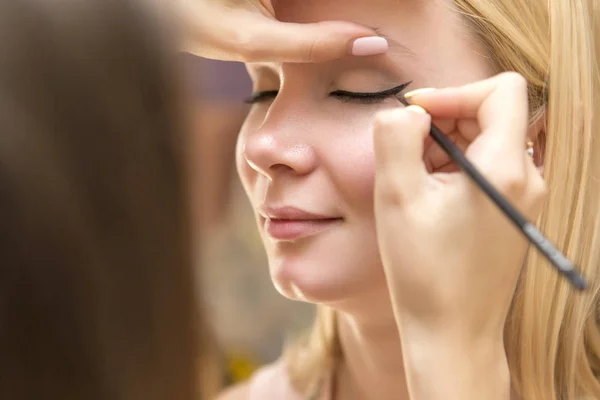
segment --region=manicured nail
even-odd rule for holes
[[[405,99],[409,99],[414,96],[419,94],[428,93],[436,91],[436,89],[434,88],[421,88],[406,93],[404,96]]]
[[[405,110],[418,113],[421,114],[427,114],[426,110],[421,107],[417,105],[410,105],[406,107]]]
[[[388,43],[386,39],[382,37],[376,36],[371,37],[365,37],[357,39],[353,42],[352,47],[352,55],[357,56],[367,56],[380,54],[384,53],[388,51]]]

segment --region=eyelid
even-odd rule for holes
[[[381,98],[390,96],[395,95],[399,93],[408,87],[412,82],[411,81],[392,88],[388,89],[378,92],[353,92],[341,90],[337,90],[331,93],[331,95],[344,96],[354,97],[358,99],[363,98],[368,99],[377,97],[381,97]]]
[[[354,92],[341,90],[337,90],[330,93],[330,95],[338,98],[343,101],[353,102],[351,101],[360,102],[375,102],[398,94],[408,87],[413,81],[409,81],[409,82],[396,86],[392,88],[377,92]],[[271,90],[267,91],[254,92],[249,98],[244,101],[248,104],[255,104],[267,99],[272,99],[276,97],[279,91],[277,90]]]
[[[252,93],[250,97],[243,101],[247,104],[253,104],[258,103],[266,99],[272,98],[276,97],[279,91],[277,90],[269,90],[267,91],[261,91]]]
[[[401,85],[382,91],[369,93],[351,92],[339,90],[330,94],[340,101],[348,103],[367,104],[377,104],[384,101],[389,98],[396,96],[409,86],[411,82],[408,82]]]

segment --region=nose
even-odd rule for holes
[[[244,145],[243,152],[247,164],[256,171],[272,180],[278,175],[291,174],[300,176],[310,174],[317,166],[317,157],[313,148],[308,141],[303,128],[297,123],[283,122],[275,123],[267,118],[261,127],[256,131],[249,134]]]

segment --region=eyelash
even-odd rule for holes
[[[379,103],[390,97],[396,96],[408,87],[413,82],[408,82],[395,87],[379,92],[374,92],[370,93],[366,92],[353,92],[338,90],[330,93],[330,95],[346,103],[373,104]],[[248,104],[254,104],[263,102],[267,100],[273,99],[277,96],[278,92],[277,90],[272,90],[268,91],[263,91],[254,93],[244,102]]]

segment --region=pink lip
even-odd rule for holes
[[[272,238],[276,240],[289,241],[296,240],[317,234],[333,226],[341,221],[342,217],[320,215],[308,212],[292,207],[265,207],[261,209],[261,214],[265,220],[264,229],[267,234]]]

